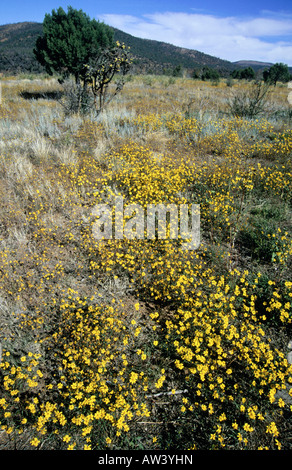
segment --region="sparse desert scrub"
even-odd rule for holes
[[[131,77],[116,100],[99,116],[66,115],[57,99],[44,99],[47,90],[60,90],[56,81],[12,80],[3,86],[0,128],[1,141],[0,154],[0,338],[2,349],[0,368],[0,398],[1,448],[78,449],[291,449],[291,365],[287,360],[288,344],[291,339],[292,299],[291,266],[292,242],[291,211],[291,131],[288,121],[275,116],[253,119],[229,116],[226,104],[234,89],[248,86],[236,81],[231,88],[222,82],[216,87],[208,83],[180,78],[170,81],[163,77]],[[116,195],[123,196],[125,205],[138,202],[144,209],[150,203],[199,204],[201,212],[201,245],[196,251],[183,250],[180,240],[115,239],[100,241],[93,236],[93,209],[97,203],[112,204]],[[273,89],[273,105],[285,108],[288,90],[278,86]],[[41,93],[42,97],[30,99],[24,91]]]

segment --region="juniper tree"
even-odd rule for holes
[[[281,63],[277,63],[272,66],[271,66],[269,70],[265,70],[263,73],[263,77],[265,82],[268,82],[274,85],[279,81],[284,83],[290,81],[291,77],[289,70],[288,65]]]
[[[83,66],[89,63],[91,59],[99,55],[102,50],[114,44],[114,32],[108,25],[90,18],[81,10],[77,10],[69,6],[67,13],[60,7],[57,11],[53,10],[51,14],[46,14],[43,23],[43,36],[38,37],[34,51],[34,53],[39,63],[45,67],[47,73],[52,74],[57,71],[64,79],[72,74],[75,78],[76,83],[79,83],[80,79],[84,79],[87,69]]]

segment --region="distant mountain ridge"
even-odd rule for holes
[[[116,40],[123,42],[129,47],[133,58],[133,68],[136,73],[166,73],[179,66],[190,71],[207,67],[218,70],[223,75],[229,75],[232,70],[250,65],[252,67],[256,69],[261,68],[261,63],[253,61],[239,61],[234,63],[194,50],[178,47],[164,42],[138,38],[117,29],[113,28]],[[43,72],[44,70],[36,60],[33,53],[33,49],[38,36],[42,35],[43,30],[42,23],[32,22],[23,22],[0,26],[0,72],[7,72],[12,73],[27,72],[34,73]]]
[[[240,61],[233,62],[234,66],[242,68],[251,67],[255,70],[257,70],[269,68],[274,64],[269,62],[265,62],[250,60],[240,60]]]

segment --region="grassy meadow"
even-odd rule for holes
[[[272,87],[262,111],[252,119],[232,113],[235,96],[248,96],[250,82],[222,80],[218,83],[163,76],[130,76],[121,92],[99,116],[66,114],[62,101],[62,89],[55,77],[2,77],[2,101],[0,107],[0,338],[2,349],[0,368],[0,449],[83,450],[98,449],[225,450],[292,449],[292,366],[287,359],[291,339],[292,303],[292,190],[292,111],[287,99],[289,90],[285,83]],[[125,204],[137,203],[144,207],[150,203],[199,204],[201,216],[201,243],[197,250],[184,250],[179,239],[96,240],[93,235],[93,209],[97,203],[111,203],[117,195],[123,196]]]

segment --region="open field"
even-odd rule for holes
[[[249,93],[250,82],[212,83],[183,78],[144,76],[131,76],[122,91],[100,116],[65,115],[61,102],[62,88],[54,78],[3,77],[0,111],[0,339],[3,348],[0,366],[0,449],[192,449],[201,450],[226,449],[292,449],[292,366],[287,359],[292,338],[292,196],[292,149],[291,106],[288,102],[288,86],[279,84],[272,88],[262,113],[252,119],[233,115],[228,104],[236,94]],[[93,235],[93,208],[100,203],[111,204],[118,195],[124,197],[124,204],[199,204],[201,216],[201,242],[198,250],[184,250],[180,239],[145,239],[97,240]]]

